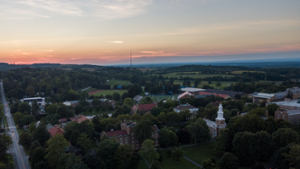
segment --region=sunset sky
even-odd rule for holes
[[[0,0],[0,62],[20,64],[35,63],[52,63],[91,64],[100,65],[128,63],[130,48],[133,54],[133,63],[141,63],[205,61],[237,60],[294,57],[300,57],[300,0],[294,0]],[[273,55],[264,53],[277,53]]]

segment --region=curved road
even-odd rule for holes
[[[7,121],[10,133],[13,143],[11,146],[11,153],[14,159],[15,168],[18,169],[29,169],[31,168],[29,163],[28,158],[22,146],[18,144],[19,136],[13,120],[12,113],[11,115],[10,109],[6,100],[5,93],[4,95],[4,90],[2,81],[1,79],[0,85],[1,89],[1,93],[2,101],[4,106],[5,116],[7,117]]]

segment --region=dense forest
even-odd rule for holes
[[[300,85],[297,80],[300,72],[300,68],[281,68],[255,69],[242,67],[214,66],[197,66],[193,65],[160,69],[143,70],[118,67],[98,67],[86,70],[79,67],[73,67],[69,69],[47,68],[25,68],[2,71],[1,76],[14,120],[19,127],[27,126],[20,136],[19,144],[24,146],[29,152],[31,166],[35,169],[74,168],[92,169],[96,168],[117,169],[121,168],[130,169],[139,168],[140,163],[144,163],[143,156],[149,163],[151,169],[159,169],[168,161],[180,163],[184,153],[182,144],[192,145],[212,141],[208,126],[203,119],[208,119],[214,121],[217,116],[218,104],[222,101],[224,116],[227,126],[214,143],[215,147],[211,150],[216,156],[212,158],[207,158],[200,162],[204,168],[219,169],[237,169],[241,166],[251,168],[261,168],[266,164],[274,164],[283,169],[287,169],[290,167],[299,168],[299,141],[300,127],[283,120],[276,120],[272,117],[279,106],[273,104],[269,105],[252,103],[247,96],[233,98],[225,100],[220,97],[210,96],[203,98],[189,98],[154,101],[151,97],[145,97],[139,102],[134,102],[133,97],[139,94],[144,96],[146,92],[157,95],[169,95],[178,94],[181,87],[189,87],[193,84],[195,88],[204,81],[233,82],[230,86],[223,87],[227,90],[241,91],[245,93],[260,92],[268,92],[272,93],[286,90],[288,88]],[[121,144],[114,139],[109,139],[105,134],[101,135],[103,131],[121,130],[120,123],[125,120],[130,120],[137,123],[133,131],[138,140],[143,145],[138,153],[128,144]],[[64,134],[51,137],[46,128],[47,124],[59,125],[59,119],[83,115],[95,115],[91,121],[87,120],[80,123],[68,122],[64,128]],[[120,88],[118,84],[110,85],[107,81],[116,79],[127,81],[131,83],[120,87],[126,91],[122,95],[116,92],[111,95],[94,96],[80,90],[89,86],[96,89],[106,90]],[[35,101],[31,105],[18,101],[25,97],[33,97],[40,96],[48,98],[44,115],[37,114],[39,107]],[[9,147],[9,137],[3,133],[0,138],[0,161],[7,162],[7,151]],[[156,102],[157,106],[151,109],[150,113],[137,112],[136,114],[131,114],[131,107],[136,104],[144,104]],[[177,113],[173,109],[181,103],[187,103],[198,108],[198,112],[193,115],[187,110],[183,110]],[[159,129],[159,140],[161,149],[154,150],[152,135],[154,123]],[[79,100],[78,104],[74,107],[61,104],[67,100]],[[74,154],[65,150],[70,145],[81,150]],[[116,100],[115,108],[107,102],[99,101],[103,98]],[[198,74],[215,75],[221,76],[203,76],[203,78],[194,78]],[[176,77],[167,77],[166,73],[173,73]],[[246,112],[245,116],[238,116],[239,112]],[[243,71],[238,74],[233,74],[234,71]],[[92,99],[91,104],[85,99]],[[0,111],[0,117],[4,113]],[[268,110],[268,117],[265,115]],[[35,124],[40,121],[39,125]]]

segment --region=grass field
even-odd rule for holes
[[[170,77],[177,78],[183,77],[198,78],[213,77],[217,76],[221,76],[225,77],[225,76],[229,77],[233,77],[234,75],[218,74],[201,74],[189,75],[185,75],[183,74],[186,73],[195,73],[197,72],[180,72],[183,73],[181,76],[180,73],[176,72],[174,73],[162,74],[163,77],[167,77],[172,78]]]
[[[266,73],[263,71],[249,71],[245,70],[241,70],[239,71],[233,71],[230,73],[235,74],[243,74],[245,72],[258,73]]]
[[[160,95],[162,96],[159,95],[155,96],[157,95],[154,95],[150,96],[153,101],[160,101],[164,99],[169,100],[176,100],[177,99],[177,95]]]
[[[164,157],[164,159],[162,163],[161,164],[162,168],[165,169],[198,169],[200,168],[187,160],[183,158],[180,159],[180,161],[177,161],[172,158],[167,156],[167,151],[165,150],[163,151]]]
[[[120,94],[120,95],[124,94],[127,90],[102,90],[98,92],[91,95],[98,96],[103,95],[103,96],[107,95],[111,95],[116,92]]]
[[[217,156],[214,151],[215,146],[215,142],[214,142],[212,143],[211,143],[195,146],[183,148],[184,153],[184,157],[185,156],[189,158],[197,163],[202,165],[202,161],[205,159],[209,158],[213,158],[218,162],[220,159],[221,158]]]
[[[225,89],[223,88],[228,87],[229,83],[230,84],[236,83],[234,82],[223,81],[219,82],[221,83],[221,86],[217,87],[217,85],[216,87],[217,81],[210,81],[213,83],[209,84],[209,85],[214,87],[216,88],[214,89]],[[208,85],[208,82],[209,81],[201,81],[201,82],[198,87],[198,88],[202,88],[204,84],[205,85]],[[178,84],[182,85],[183,83],[183,81],[181,80],[174,80],[174,84]],[[191,82],[191,86],[194,86],[194,81],[189,81]]]
[[[119,80],[115,79],[111,80],[105,83],[112,86],[115,85],[130,85],[131,84],[130,81],[124,80]]]
[[[85,92],[89,93],[100,89],[92,88],[90,88],[84,91]]]

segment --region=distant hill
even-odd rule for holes
[[[48,63],[34,64],[20,65],[4,63],[0,63],[0,71],[5,71],[13,69],[26,68],[41,68],[45,69],[50,68],[54,68],[67,70],[76,69],[76,68],[85,70],[89,71],[93,71],[93,69],[98,67],[100,66],[95,65],[91,65],[83,64],[85,65],[68,64],[56,64]]]

